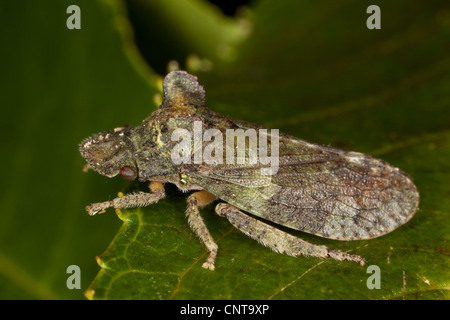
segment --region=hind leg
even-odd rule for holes
[[[256,240],[260,243],[279,253],[284,253],[293,256],[303,255],[324,258],[330,257],[337,260],[348,260],[358,262],[363,266],[365,263],[365,259],[356,255],[351,255],[338,250],[330,250],[325,246],[312,244],[263,222],[244,213],[232,205],[225,203],[221,203],[216,206],[216,213],[220,216],[226,217],[233,226],[248,236]]]

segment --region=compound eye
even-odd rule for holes
[[[129,180],[133,180],[136,178],[136,174],[135,170],[134,170],[129,166],[125,166],[120,169],[120,175],[125,179]]]

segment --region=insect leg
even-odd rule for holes
[[[187,198],[188,205],[186,213],[190,225],[193,230],[199,237],[206,247],[210,254],[205,263],[201,266],[206,269],[215,270],[214,264],[217,253],[218,247],[214,240],[210,234],[200,215],[198,208],[206,205],[216,200],[218,198],[208,192],[203,190],[192,194]]]
[[[100,203],[95,203],[86,207],[86,209],[90,215],[94,215],[98,212],[102,213],[106,209],[112,207],[117,209],[147,206],[148,205],[156,202],[161,199],[165,197],[165,193],[164,186],[159,182],[151,182],[149,188],[150,186],[151,193],[140,193],[132,194],[121,197],[116,198],[111,201],[108,201]]]
[[[284,253],[293,256],[303,255],[324,258],[330,257],[337,260],[348,260],[358,262],[363,266],[365,263],[365,259],[356,255],[352,255],[336,250],[330,250],[325,246],[312,244],[265,223],[242,212],[232,205],[225,203],[221,203],[216,206],[216,213],[227,218],[232,225],[248,236],[254,239],[278,253]]]

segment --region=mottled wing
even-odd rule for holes
[[[261,171],[262,165],[184,165],[183,172],[192,182],[240,209],[278,224],[326,238],[345,240],[368,239],[377,237],[392,231],[406,222],[413,216],[418,207],[419,195],[412,181],[405,173],[381,160],[359,153],[345,151],[316,145],[285,135],[279,135],[279,167],[276,175],[263,175]]]

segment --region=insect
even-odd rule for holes
[[[195,77],[183,71],[173,71],[166,76],[163,82],[164,99],[159,108],[152,113],[137,127],[121,127],[89,137],[79,145],[79,151],[87,162],[86,167],[108,177],[119,175],[128,180],[148,181],[150,192],[133,193],[104,202],[87,205],[86,210],[92,215],[111,207],[119,209],[150,205],[165,197],[164,183],[172,183],[184,192],[195,191],[188,196],[186,213],[189,224],[208,250],[209,256],[202,266],[214,271],[218,247],[200,216],[199,208],[218,200],[222,201],[214,208],[217,214],[228,219],[233,226],[262,244],[277,252],[295,256],[301,255],[354,261],[364,265],[364,258],[337,250],[331,250],[325,246],[312,244],[274,226],[279,225],[326,238],[340,240],[359,240],[376,238],[392,231],[412,218],[418,207],[419,194],[411,179],[403,172],[383,161],[366,155],[313,144],[282,133],[269,132],[262,127],[215,113],[206,106],[204,90]],[[239,148],[242,156],[249,156],[255,151],[275,151],[276,168],[271,174],[261,170],[270,168],[274,163],[264,162],[241,163],[224,158],[238,149],[234,144],[219,145],[231,130],[260,131],[271,142],[265,146]],[[199,129],[209,130],[208,142],[214,140],[214,148],[209,144],[209,155],[215,160],[198,163],[185,155],[204,155],[208,146],[203,142],[181,144],[179,133],[191,133]],[[184,161],[175,161],[181,155]]]

